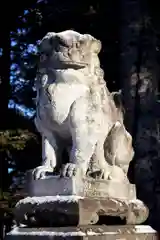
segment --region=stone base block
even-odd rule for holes
[[[38,239],[47,240],[60,240],[64,239],[69,240],[118,240],[122,239],[125,240],[158,240],[158,237],[156,232],[149,226],[146,226],[140,225],[138,226],[90,226],[80,227],[52,228],[40,228],[42,229],[36,228],[16,228],[13,230],[7,235],[5,240],[40,240]]]
[[[100,216],[108,216],[119,217],[126,220],[126,224],[141,224],[147,219],[148,215],[148,210],[146,206],[139,200],[127,200],[115,198],[86,198],[75,196],[49,196],[47,197],[28,197],[19,201],[16,206],[14,212],[15,218],[18,224],[24,224],[28,226],[44,227],[67,226],[73,226],[93,224],[97,224]]]
[[[27,187],[27,191],[28,195],[32,197],[34,196],[39,197],[43,196],[47,196],[66,195],[66,196],[73,195],[85,197],[101,197],[105,198],[107,197],[125,199],[136,199],[136,194],[135,185],[131,184],[128,182],[121,182],[109,180],[99,180],[90,178],[82,179],[82,180],[78,178],[74,177],[70,178],[65,177],[67,178],[57,176],[47,177],[44,179],[34,180],[30,171],[28,174]]]

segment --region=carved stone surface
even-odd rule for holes
[[[111,94],[107,88],[103,76],[103,71],[100,67],[98,55],[101,48],[101,42],[88,34],[81,34],[74,31],[65,31],[59,33],[49,32],[42,40],[39,47],[40,55],[40,60],[36,83],[37,97],[37,111],[35,121],[38,130],[42,135],[42,165],[36,168],[33,173],[36,179],[45,177],[46,172],[54,172],[58,170],[64,176],[72,177],[76,175],[82,178],[86,176],[87,172],[93,176],[95,176],[94,172],[101,172],[100,179],[117,179],[120,181],[124,181],[129,164],[133,157],[132,138],[123,125],[123,115],[119,95],[115,93]],[[69,155],[69,162],[64,164],[62,156],[63,149],[67,150]]]
[[[28,193],[29,197],[19,201],[15,208],[15,217],[17,222],[29,225],[30,226],[40,226],[42,227],[47,226],[78,225],[97,224],[100,216],[113,216],[126,219],[126,224],[139,224],[144,222],[148,216],[148,210],[142,202],[136,199],[135,185],[133,185],[128,182],[122,182],[110,180],[95,179],[91,178],[81,179],[74,177],[70,178],[57,176],[47,177],[44,179],[34,180],[32,174],[32,170],[29,175],[30,177],[30,181],[28,181]]]
[[[54,197],[50,196],[46,197],[29,197],[22,200],[18,203],[16,207],[14,212],[16,219],[17,223],[22,223],[28,226],[35,226],[44,227],[51,226],[70,226],[79,225],[96,224],[99,220],[99,216],[110,216],[119,217],[122,219],[126,219],[126,224],[139,224],[143,222],[147,219],[148,215],[148,210],[142,202],[138,200],[129,200],[114,198],[85,198],[74,196],[58,196]]]
[[[68,195],[73,195],[85,197],[94,197],[92,198],[100,197],[107,198],[107,197],[123,199],[130,200],[136,199],[136,194],[135,185],[131,184],[128,182],[122,182],[110,180],[101,180],[90,178],[80,179],[75,177],[69,178],[65,177],[54,176],[50,177],[47,177],[44,179],[35,180],[33,179],[27,182],[27,186],[28,190],[27,192],[29,196],[45,196]]]

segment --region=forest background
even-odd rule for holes
[[[41,138],[34,126],[35,102],[36,93],[34,87],[34,82],[36,74],[38,54],[37,49],[38,43],[47,32],[58,32],[70,29],[83,33],[88,33],[102,41],[102,49],[100,55],[101,66],[104,70],[106,83],[110,91],[117,91],[121,89],[125,111],[125,123],[127,128],[133,136],[133,143],[136,153],[130,167],[128,175],[131,182],[136,184],[138,197],[144,201],[151,210],[149,220],[156,229],[160,228],[158,224],[160,217],[157,213],[160,208],[159,194],[160,186],[160,162],[159,158],[160,152],[160,103],[159,99],[160,85],[160,17],[158,9],[158,2],[151,0],[110,0],[106,1],[102,0],[83,1],[65,0],[26,0],[20,1],[16,0],[12,2],[3,2],[0,11],[0,28],[1,32],[0,43],[0,155],[0,192],[2,201],[8,196],[12,196],[19,192],[23,183],[26,170],[31,169],[41,163]]]

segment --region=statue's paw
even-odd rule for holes
[[[41,179],[45,178],[47,172],[53,172],[53,168],[44,166],[40,166],[36,168],[35,168],[32,173],[35,180]]]
[[[71,177],[76,175],[77,171],[77,165],[73,163],[68,163],[64,165],[62,171],[62,176],[65,177]]]
[[[110,173],[108,177],[108,180],[112,180],[116,181],[123,182],[127,180],[126,174],[124,173],[123,169],[117,166],[113,166]]]
[[[109,179],[109,175],[110,173],[108,168],[106,169],[104,169],[100,170],[100,179],[107,180]]]

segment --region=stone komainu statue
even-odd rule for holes
[[[66,31],[59,33],[48,33],[42,40],[39,47],[40,55],[40,60],[36,83],[37,95],[37,111],[35,121],[37,128],[42,135],[42,156],[43,160],[42,165],[31,171],[30,178],[27,189],[29,197],[19,201],[15,208],[14,215],[18,224],[20,223],[30,226],[36,226],[40,227],[49,226],[57,226],[57,221],[60,227],[64,224],[72,226],[95,224],[99,222],[99,216],[116,216],[126,220],[126,224],[138,224],[144,222],[148,216],[148,210],[144,204],[136,198],[135,186],[129,183],[127,176],[128,166],[133,157],[132,138],[125,128],[123,121],[123,114],[120,97],[120,93],[110,93],[107,88],[104,79],[98,56],[101,46],[100,42],[88,34],[83,35],[73,31]],[[69,159],[67,163],[64,162],[63,151],[64,149],[68,151]],[[56,173],[60,171],[59,177],[55,176],[44,177],[47,172]]]
[[[41,166],[37,167],[34,171],[34,175],[36,179],[43,177],[46,172],[53,172],[57,166],[60,166],[61,175],[70,177],[79,174],[82,178],[88,173],[92,174],[97,171],[100,173],[99,177],[105,179],[113,179],[126,180],[126,173],[129,163],[133,157],[132,138],[125,128],[123,122],[123,115],[119,99],[119,95],[116,93],[111,94],[107,88],[103,76],[103,71],[100,67],[98,55],[101,48],[101,42],[88,34],[80,34],[74,31],[66,31],[58,33],[50,32],[42,40],[39,47],[40,55],[40,59],[36,82],[37,98],[37,109],[35,121],[38,130],[42,135],[42,155],[43,161]],[[61,154],[64,148],[68,150],[69,154],[69,162],[62,167],[63,161]]]

